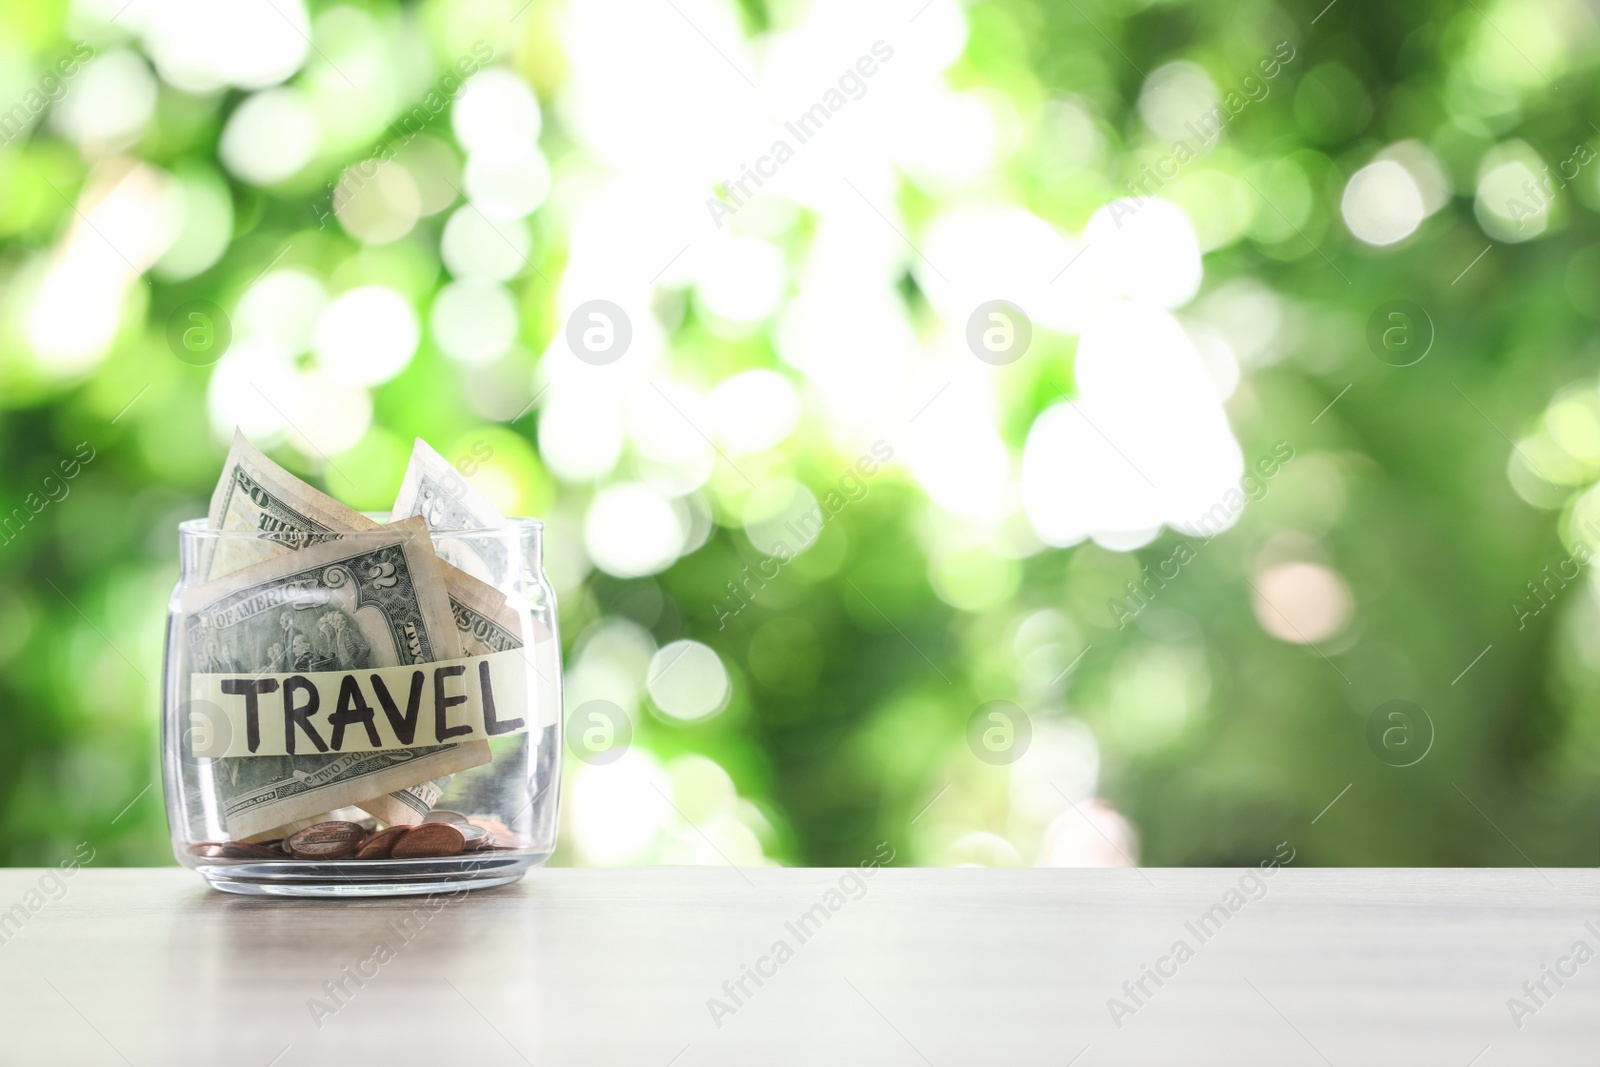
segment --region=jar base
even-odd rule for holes
[[[334,898],[362,898],[443,894],[506,885],[520,880],[528,869],[543,863],[548,854],[521,854],[488,860],[443,859],[412,861],[345,861],[323,862],[285,861],[207,863],[192,866],[216,890],[235,894],[271,897]]]
[[[206,881],[212,888],[229,893],[254,896],[316,898],[359,898],[431,895],[494,887],[514,883],[522,878],[526,871],[520,870],[510,875],[492,878],[457,879],[423,883],[271,883],[207,877]]]

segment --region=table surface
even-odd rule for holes
[[[1489,1067],[1594,1062],[1600,1030],[1600,880],[1589,870],[1276,870],[1269,880],[1242,870],[875,870],[870,878],[840,870],[651,869],[534,871],[520,884],[448,898],[357,901],[266,900],[222,895],[184,869],[80,870],[63,884],[45,870],[0,870],[0,989],[0,1064],[289,1066],[305,1064],[630,1064],[655,1067],[731,1064],[1017,1065],[1230,1064]]]

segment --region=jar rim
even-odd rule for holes
[[[343,539],[359,539],[392,537],[395,531],[387,525],[371,530],[270,531],[266,530],[217,530],[208,527],[209,518],[201,517],[179,521],[178,528],[183,539],[261,539],[281,542],[299,539],[324,540],[331,535]],[[503,525],[451,529],[429,530],[433,537],[462,537],[488,534],[499,536],[541,534],[544,525],[542,521],[523,517],[507,517]],[[388,523],[389,513],[362,513],[381,523]]]

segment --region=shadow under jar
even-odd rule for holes
[[[497,528],[430,532],[417,521],[361,531],[275,532],[209,530],[202,519],[180,523],[180,577],[169,604],[163,682],[163,765],[169,825],[175,857],[218,889],[246,894],[330,897],[434,893],[507,884],[547,859],[555,847],[560,764],[560,654],[554,598],[541,569],[542,525],[516,518]]]

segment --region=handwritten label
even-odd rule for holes
[[[361,752],[428,747],[501,737],[528,731],[537,714],[524,649],[511,649],[496,653],[450,660],[361,670],[275,674],[194,674],[190,683],[192,755],[213,758]]]

